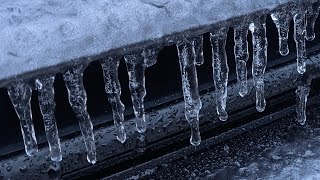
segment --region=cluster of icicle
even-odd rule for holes
[[[60,143],[57,126],[54,114],[55,106],[53,85],[54,81],[54,75],[49,75],[35,80],[35,86],[29,83],[16,82],[7,88],[10,97],[20,121],[26,153],[31,156],[38,151],[37,144],[32,118],[30,102],[33,86],[38,92],[39,103],[44,122],[46,135],[49,145],[51,159],[58,162],[62,159]],[[264,111],[266,104],[264,93],[264,74],[267,62],[266,15],[261,15],[251,20],[246,20],[234,27],[234,51],[236,64],[237,80],[239,84],[239,93],[241,97],[248,95],[247,72],[246,64],[249,58],[247,36],[249,30],[252,34],[253,56],[252,73],[256,95],[256,109],[260,112]],[[191,127],[191,144],[195,146],[200,144],[201,140],[199,128],[199,112],[202,106],[199,94],[196,66],[204,63],[203,50],[203,36],[192,38],[185,38],[177,43],[177,49],[179,58],[185,106],[185,116]],[[305,40],[313,40],[315,36],[314,29],[315,20],[318,16],[320,1],[307,7],[301,3],[285,6],[271,15],[279,33],[279,53],[284,56],[289,53],[288,42],[289,21],[294,18],[294,34],[297,50],[297,71],[302,74],[306,71],[306,55]],[[136,130],[140,133],[146,132],[146,125],[144,105],[144,98],[146,94],[144,69],[155,64],[160,47],[149,47],[124,55],[129,77],[129,84],[133,105],[134,113],[136,117]],[[92,123],[86,107],[87,96],[82,81],[85,65],[79,65],[65,72],[63,76],[68,92],[69,102],[75,113],[81,130],[87,152],[87,160],[94,165],[96,161],[96,149]],[[216,109],[220,120],[226,121],[228,117],[226,109],[228,75],[229,71],[225,49],[228,27],[223,27],[212,32],[210,37],[212,48],[212,56],[213,76],[216,95]],[[117,139],[123,144],[126,140],[126,132],[123,124],[124,118],[124,106],[120,99],[121,89],[118,77],[118,67],[121,56],[111,56],[101,61],[105,83],[105,92],[112,107],[114,123],[117,134]],[[303,124],[306,118],[305,109],[307,98],[309,91],[308,87],[300,86],[297,90],[297,110],[299,122]]]

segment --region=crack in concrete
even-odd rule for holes
[[[148,5],[152,6],[156,8],[165,10],[166,14],[168,14],[169,17],[171,17],[171,13],[170,12],[166,6],[169,2],[170,1],[166,1],[162,3],[153,2],[149,2],[152,0],[140,0],[140,2],[141,2]]]

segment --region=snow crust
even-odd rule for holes
[[[203,25],[212,24],[238,16],[249,14],[258,10],[265,9],[272,9],[291,0],[195,0],[191,1],[187,0],[91,0],[31,0],[27,1],[21,0],[0,0],[0,79],[8,78],[29,71],[59,64],[74,59],[93,56],[134,43],[160,38],[167,35]]]

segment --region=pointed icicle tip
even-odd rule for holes
[[[125,55],[124,57],[126,61],[127,70],[129,78],[129,89],[130,89],[133,106],[134,112],[136,119],[136,130],[140,133],[144,133],[146,130],[146,122],[144,104],[144,99],[146,95],[145,80],[145,72],[146,66],[144,62],[144,58],[141,54],[140,52],[133,52],[135,53]]]
[[[252,72],[253,79],[256,92],[256,108],[258,112],[262,112],[264,111],[266,106],[265,94],[264,85],[265,87],[264,80],[264,74],[266,69],[267,61],[267,47],[268,45],[266,35],[266,15],[263,15],[256,18],[253,23],[251,23],[249,28],[252,34],[253,53]]]
[[[105,87],[105,91],[107,95],[108,100],[111,105],[112,109],[114,123],[116,131],[116,136],[117,140],[123,143],[126,141],[126,134],[125,129],[123,124],[124,120],[124,114],[125,107],[121,100],[121,87],[118,76],[118,70],[119,64],[121,57],[116,56],[112,56],[100,61],[103,72]]]
[[[304,125],[306,121],[306,108],[308,96],[310,91],[310,87],[308,86],[298,86],[296,92],[296,100],[297,106],[296,104],[297,121],[302,125]]]
[[[199,93],[198,86],[198,82],[196,68],[196,62],[194,56],[193,41],[185,39],[183,41],[178,43],[177,46],[180,68],[182,79],[182,86],[184,98],[185,106],[185,116],[190,125],[191,131],[190,143],[194,146],[200,145],[201,139],[199,128],[199,112],[202,106]]]
[[[239,26],[234,28],[234,43],[235,41],[234,50],[236,64],[236,68],[237,80],[239,87],[239,94],[242,98],[243,97],[247,95],[249,91],[248,89],[247,76],[247,62],[249,58],[248,45],[248,43],[247,38],[249,25],[247,24],[243,24]]]
[[[229,69],[227,62],[227,57],[225,49],[226,43],[226,38],[228,30],[228,28],[222,28],[212,33],[211,34],[211,39],[210,37],[212,49],[212,58],[213,76],[216,94],[216,109],[218,114],[221,121],[225,121],[228,119],[228,115],[226,110],[227,94],[228,77]]]
[[[31,103],[32,89],[30,84],[22,82],[16,82],[7,88],[8,94],[14,107],[16,113],[19,119],[25,148],[25,151],[28,156],[33,156],[38,150],[37,139],[36,139],[31,110]]]

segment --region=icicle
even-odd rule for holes
[[[228,31],[228,28],[222,28],[211,34],[212,54],[213,77],[216,93],[216,104],[217,112],[221,121],[226,121],[228,117],[226,110],[227,91],[228,77],[229,70],[227,62],[227,58],[225,49],[226,41],[226,35]]]
[[[311,5],[307,8],[306,21],[306,40],[310,41],[314,40],[315,36],[314,28],[316,20],[319,14],[320,1],[317,1],[317,2]]]
[[[47,76],[49,77],[44,77],[36,80],[36,83],[38,91],[39,106],[40,106],[41,113],[43,117],[46,135],[48,141],[50,153],[51,153],[51,160],[53,161],[60,162],[62,159],[61,149],[59,135],[55,117],[54,113],[55,109],[54,92],[53,82],[54,84],[54,76]]]
[[[144,134],[139,134],[137,138],[136,144],[136,148],[137,152],[141,153],[145,152],[147,144],[147,142],[146,138]]]
[[[196,65],[202,65],[204,63],[203,48],[203,36],[199,36],[197,37],[193,40],[192,47],[194,52],[193,52],[196,63]]]
[[[146,94],[145,83],[145,71],[146,67],[144,63],[144,59],[142,55],[141,55],[137,53],[135,54],[128,54],[124,56],[126,63],[129,79],[129,88],[131,92],[131,96],[133,105],[134,113],[136,117],[136,128],[139,133],[142,133],[146,131],[146,124],[144,108],[144,98]]]
[[[96,162],[96,153],[95,140],[93,131],[93,127],[89,114],[88,114],[86,105],[87,97],[83,84],[83,71],[85,67],[84,65],[80,65],[78,66],[73,68],[69,70],[63,75],[66,86],[68,90],[69,100],[69,102],[73,110],[74,111],[79,122],[80,127],[84,140],[87,152],[87,159],[89,163],[95,164]]]
[[[7,88],[9,96],[19,119],[25,147],[25,152],[26,150],[27,155],[32,156],[36,152],[38,152],[37,140],[36,139],[34,127],[32,120],[31,104],[30,103],[32,94],[32,90],[29,84],[28,84],[21,82],[16,82],[9,87]]]
[[[159,46],[155,46],[153,47],[149,47],[144,49],[141,54],[144,59],[144,63],[146,67],[150,67],[154,65],[155,64],[157,60],[157,56],[159,52],[160,48]]]
[[[185,116],[191,127],[191,134],[190,143],[195,146],[200,145],[201,139],[199,128],[199,112],[202,106],[199,94],[198,86],[198,82],[196,68],[196,61],[193,53],[194,51],[193,46],[193,42],[189,41],[185,39],[184,41],[177,44],[177,48],[179,59],[182,78],[182,85],[184,97],[185,105]]]
[[[297,115],[297,121],[302,125],[304,125],[306,121],[306,106],[307,100],[309,93],[310,89],[309,86],[298,86],[297,90],[296,91],[296,97],[297,105],[296,109]]]
[[[288,40],[289,26],[291,18],[290,13],[288,13],[288,6],[284,6],[284,7],[277,11],[271,14],[271,17],[274,22],[276,26],[278,31],[279,41],[279,51],[282,56],[285,56],[289,54]]]
[[[251,23],[249,28],[252,33],[253,53],[252,75],[253,76],[254,84],[256,91],[256,108],[258,112],[263,112],[265,108],[266,104],[265,98],[264,95],[264,75],[267,63],[267,47],[268,45],[266,37],[266,16],[264,15],[257,19],[252,23]]]
[[[306,54],[305,35],[306,28],[305,17],[305,9],[303,5],[298,5],[296,10],[294,13],[294,38],[296,43],[297,59],[297,69],[300,74],[301,74],[305,73],[306,69]]]
[[[241,97],[243,97],[248,94],[247,75],[247,69],[246,64],[248,60],[249,56],[248,47],[247,37],[248,33],[248,24],[244,25],[238,26],[234,28],[234,40],[235,44],[234,46],[234,50],[236,65],[237,80],[239,84],[239,93]]]
[[[105,86],[105,90],[107,94],[108,100],[111,105],[113,113],[114,124],[116,128],[117,135],[117,139],[123,144],[126,140],[126,135],[123,124],[124,119],[124,115],[123,115],[125,108],[125,107],[121,101],[120,96],[121,98],[121,88],[118,77],[118,70],[120,57],[109,57],[106,59],[101,61],[101,65],[103,70]]]

